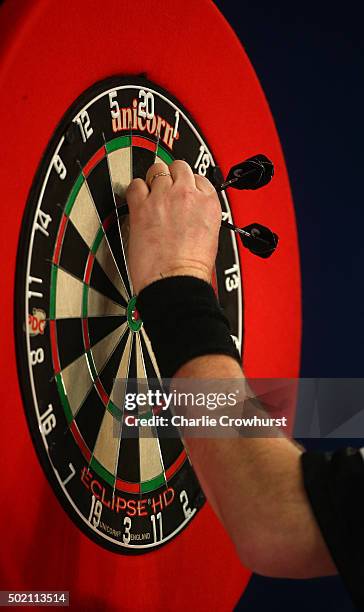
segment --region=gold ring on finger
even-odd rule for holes
[[[169,172],[162,171],[153,175],[149,182],[150,187],[151,186],[153,182],[157,177],[164,176],[171,176],[171,173]]]

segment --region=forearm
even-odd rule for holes
[[[242,562],[258,573],[272,576],[304,578],[337,573],[311,510],[303,485],[300,461],[301,450],[286,438],[245,438],[241,436],[227,439],[189,437],[185,439],[192,462],[206,495],[235,543]],[[221,355],[194,358],[178,370],[172,383],[172,387],[180,391],[188,378],[205,379],[242,379],[242,370],[234,359]]]

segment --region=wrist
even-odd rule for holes
[[[179,369],[186,363],[195,358],[206,355],[227,355],[232,357],[240,363],[240,357],[231,338],[229,324],[218,302],[212,286],[205,280],[190,276],[179,275],[174,277],[165,278],[152,283],[142,290],[138,296],[136,306],[152,345],[162,378],[172,378]]]
[[[208,267],[203,264],[185,264],[181,263],[172,267],[168,267],[159,272],[159,275],[150,276],[142,280],[138,289],[138,293],[150,285],[162,279],[174,277],[193,277],[211,284],[212,272]]]

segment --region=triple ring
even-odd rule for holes
[[[171,173],[169,172],[162,171],[153,175],[149,182],[149,184],[150,188],[153,182],[157,177],[164,176],[171,176]]]

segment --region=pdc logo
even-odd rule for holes
[[[45,330],[46,322],[46,314],[44,310],[34,308],[32,312],[28,317],[28,331],[30,336],[43,335]]]

